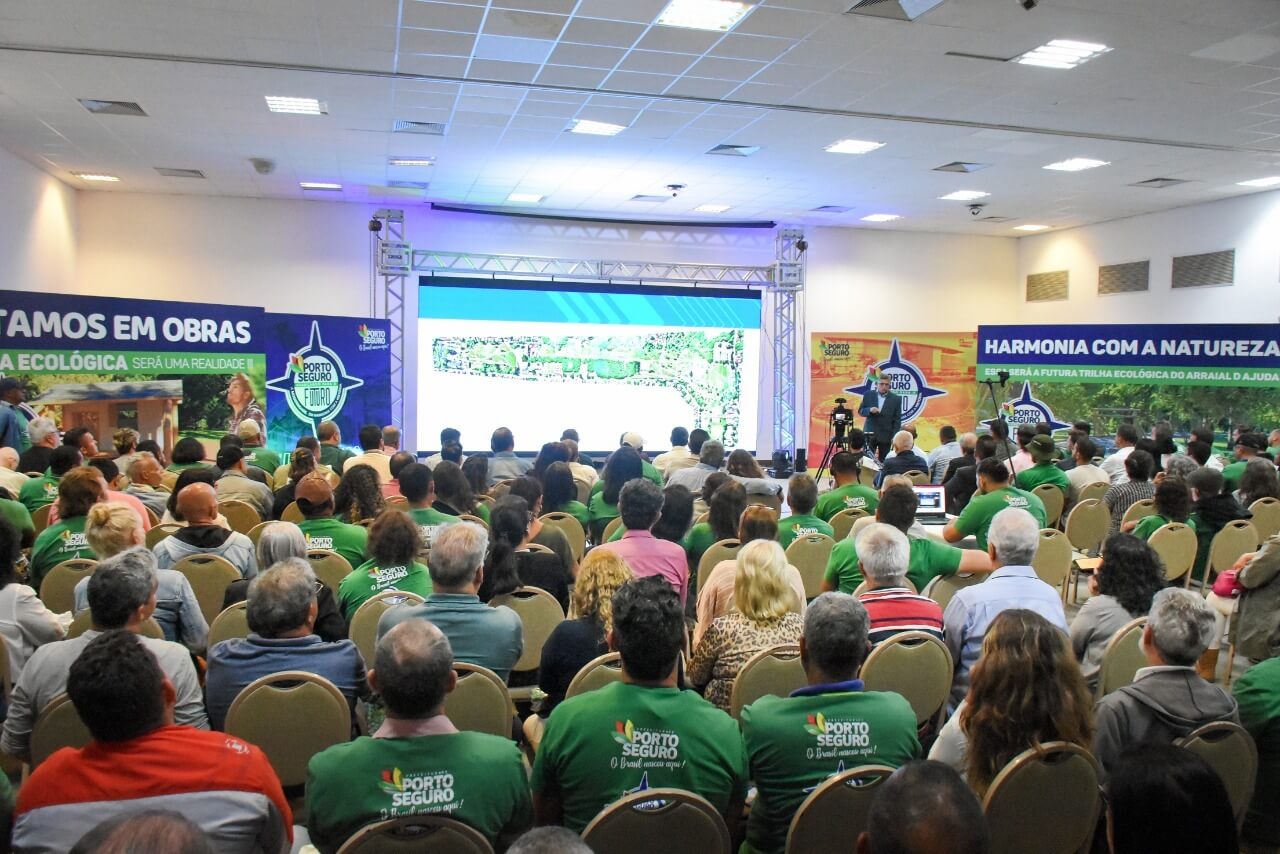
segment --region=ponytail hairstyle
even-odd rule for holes
[[[489,546],[484,565],[484,575],[479,592],[481,600],[487,602],[494,597],[510,593],[521,587],[516,550],[526,538],[530,522],[528,502],[522,497],[507,495],[497,501],[490,510]]]

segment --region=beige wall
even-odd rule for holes
[[[75,290],[75,273],[77,258],[77,191],[0,148],[0,288],[7,289],[52,292],[69,292]]]

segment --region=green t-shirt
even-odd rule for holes
[[[611,520],[621,515],[617,505],[606,503],[602,492],[596,494],[591,497],[589,505],[588,514],[589,522],[593,522],[601,520]]]
[[[9,521],[20,534],[34,530],[33,520],[27,508],[20,501],[5,499],[0,499],[0,515]]]
[[[486,733],[464,732],[406,738],[361,738],[324,749],[309,760],[306,790],[309,839],[323,853],[335,852],[359,827],[372,822],[406,815],[439,814],[464,822],[495,842],[500,835],[515,835],[532,823],[532,805],[521,753],[511,740]]]
[[[850,483],[827,492],[820,497],[814,511],[814,515],[827,522],[839,512],[848,509],[863,509],[869,514],[873,514],[878,503],[878,495],[874,489],[859,483]]]
[[[646,478],[661,487],[664,486],[664,480],[660,471],[649,462],[642,460],[642,477]],[[590,499],[603,492],[604,488],[604,482],[603,478],[599,478],[592,485],[589,492]]]
[[[703,554],[713,545],[719,541],[709,522],[695,524],[686,535],[683,543],[688,559],[690,568],[695,572]]]
[[[910,553],[907,577],[916,587],[917,591],[922,591],[929,581],[938,576],[954,575],[958,570],[963,554],[962,549],[942,543],[928,537],[922,538],[908,537]],[[835,584],[839,592],[851,594],[864,580],[856,551],[856,541],[850,537],[837,543],[831,553],[824,580]]]
[[[1239,482],[1245,470],[1247,464],[1247,460],[1239,460],[1223,467],[1222,474],[1224,483],[1224,492],[1229,493],[1234,492],[1239,486]]]
[[[1005,487],[989,493],[974,496],[955,521],[955,528],[966,536],[974,534],[979,548],[987,550],[987,534],[992,520],[997,513],[1010,507],[1017,507],[1028,511],[1035,517],[1040,527],[1046,527],[1046,513],[1043,503],[1037,496],[1013,487]]]
[[[336,473],[341,474],[345,461],[355,456],[353,453],[343,448],[339,445],[329,444],[321,444],[320,457],[320,462],[324,465],[329,467]]]
[[[574,517],[583,527],[585,532],[589,523],[589,511],[586,505],[576,500],[571,500],[559,508],[544,509],[544,513],[559,512],[565,513]]]
[[[823,520],[812,514],[805,514],[801,515],[793,515],[781,520],[778,527],[778,541],[784,550],[790,546],[798,537],[819,533],[829,536],[835,536],[832,527]]]
[[[307,549],[328,549],[336,552],[342,556],[354,567],[362,565],[367,559],[367,549],[368,531],[361,526],[344,523],[333,517],[327,517],[304,521],[298,525],[307,540]]]
[[[1149,539],[1158,529],[1172,521],[1160,515],[1150,515],[1140,519],[1132,532],[1133,535],[1145,541]],[[1186,523],[1194,532],[1196,527],[1194,518],[1189,518]]]
[[[179,473],[186,470],[194,468],[205,467],[209,465],[201,460],[200,462],[184,463],[180,464],[176,463],[172,464],[167,467],[166,471],[175,473]]]
[[[840,691],[806,696],[765,696],[741,711],[741,724],[752,776],[758,791],[747,826],[747,850],[761,854],[782,854],[791,820],[808,794],[828,778],[861,765],[878,764],[896,768],[919,756],[922,749],[917,739],[915,713],[901,695],[885,692]]]
[[[1016,488],[1029,492],[1039,485],[1047,483],[1059,487],[1066,497],[1070,490],[1070,482],[1066,473],[1051,462],[1043,462],[1024,470],[1016,478]]]
[[[459,518],[430,508],[416,508],[409,511],[409,515],[418,526],[423,544],[427,549],[431,548],[435,538],[444,527],[459,522]]]
[[[32,478],[20,488],[18,499],[29,512],[33,513],[40,508],[54,502],[58,496],[59,478],[46,474],[38,478]]]
[[[42,531],[36,539],[32,548],[29,567],[29,584],[37,592],[45,575],[57,564],[67,560],[81,558],[94,559],[95,555],[89,546],[84,532],[86,516],[79,516],[64,519]]]
[[[244,448],[245,455],[244,459],[247,465],[255,466],[273,477],[276,470],[281,464],[281,458],[275,451],[262,447]]]
[[[381,567],[372,559],[362,564],[345,577],[339,585],[338,598],[345,620],[349,623],[360,605],[375,595],[386,590],[392,590],[417,594],[425,599],[433,591],[432,582],[426,567],[416,561],[406,565]]]
[[[724,816],[732,804],[745,798],[747,786],[747,762],[737,722],[693,692],[670,688],[649,688],[618,682],[561,702],[547,720],[546,730],[534,763],[531,784],[535,792],[557,792],[563,804],[563,824],[578,834],[606,806],[626,794],[647,789],[670,787],[698,793]]]

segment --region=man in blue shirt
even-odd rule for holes
[[[515,442],[512,431],[505,427],[500,427],[491,435],[491,446],[492,454],[488,470],[488,485],[491,487],[499,482],[522,476],[532,469],[532,461],[517,457],[514,451]]]

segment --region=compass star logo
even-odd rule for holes
[[[901,356],[899,339],[893,338],[889,358],[869,366],[861,384],[843,389],[846,393],[864,396],[875,390],[875,375],[888,376],[891,382],[891,391],[903,399],[902,423],[906,424],[922,414],[929,398],[948,394],[947,390],[930,387],[919,367]]]
[[[310,425],[313,435],[318,422],[330,419],[342,409],[349,391],[364,384],[362,379],[347,375],[344,364],[334,351],[324,346],[317,321],[313,321],[308,345],[290,356],[283,376],[267,382],[267,387],[283,393],[291,411],[298,419]]]
[[[1033,395],[1031,383],[1026,381],[1023,387],[1021,396],[1015,400],[1006,402],[1002,407],[1004,420],[1014,427],[1023,424],[1034,425],[1041,422],[1049,423],[1053,431],[1067,429],[1071,425],[1056,420],[1052,411],[1046,403],[1037,399]]]

